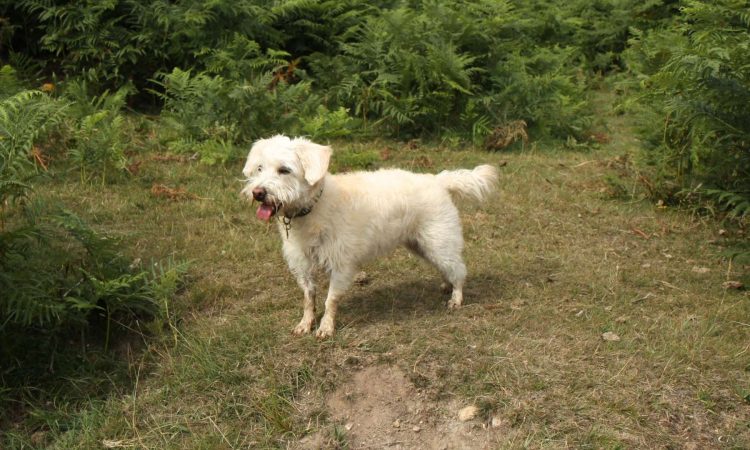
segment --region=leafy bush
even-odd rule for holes
[[[39,150],[34,145],[42,140],[62,122],[65,105],[39,91],[23,90],[5,98],[0,98],[0,211],[10,200],[22,198],[31,187],[32,180],[37,176],[39,169]],[[7,67],[3,69],[4,77],[8,77],[11,72]]]
[[[628,40],[635,29],[646,30],[658,27],[673,16],[677,8],[678,0],[574,0],[562,3],[550,0],[534,0],[532,1],[513,1],[519,12],[519,20],[517,26],[522,32],[522,39],[529,45],[561,46],[575,50],[573,57],[583,70],[605,73],[613,72],[623,68],[621,53],[628,47]]]
[[[257,138],[283,130],[292,133],[301,131],[308,117],[318,121],[320,126],[326,125],[330,119],[325,117],[317,118],[323,111],[317,109],[321,100],[311,92],[311,83],[303,81],[292,84],[282,80],[274,84],[275,73],[270,70],[240,81],[228,80],[219,75],[200,73],[194,75],[189,71],[174,69],[171,73],[162,75],[158,83],[165,91],[160,95],[164,102],[162,118],[166,131],[163,135],[169,149],[176,152],[198,153],[202,161],[210,163],[224,162],[240,153],[234,144],[243,144]],[[339,119],[335,126],[339,127],[346,122]],[[332,130],[333,135],[341,132]],[[318,136],[323,136],[321,129]]]
[[[133,131],[122,111],[125,106],[127,97],[131,90],[129,86],[122,87],[116,92],[111,94],[107,91],[92,97],[86,81],[71,80],[65,83],[63,97],[72,102],[68,112],[71,119],[71,126],[69,132],[72,141],[68,153],[70,162],[78,166],[82,181],[97,178],[105,181],[109,173],[122,173],[126,168],[128,159],[125,153],[128,145],[131,142]]]
[[[160,277],[151,277],[138,265],[131,265],[120,252],[115,240],[92,230],[78,216],[63,208],[49,206],[39,200],[27,203],[13,214],[6,214],[5,220],[15,224],[0,234],[0,288],[4,294],[0,305],[1,335],[8,325],[27,326],[26,332],[36,329],[52,330],[85,325],[92,311],[104,311],[108,318],[119,312],[126,312],[132,315],[159,316],[162,298],[155,297]],[[175,266],[168,270],[182,271],[182,267]]]
[[[45,60],[49,66],[62,70],[65,76],[81,76],[105,88],[116,89],[131,80],[140,89],[159,73],[170,73],[174,67],[191,68],[236,79],[247,74],[247,69],[254,65],[253,58],[260,55],[273,55],[275,49],[301,55],[330,47],[331,35],[351,25],[365,5],[355,0],[329,0],[325,1],[293,0],[282,1],[264,0],[223,0],[208,2],[197,0],[109,0],[83,4],[74,0],[23,0],[18,2],[0,2],[0,10],[14,27],[9,30],[24,29],[24,40],[15,43],[22,51]]]
[[[322,104],[317,108],[315,117],[306,118],[300,127],[303,134],[313,139],[318,140],[347,137],[354,133],[359,124],[357,120],[351,117],[348,110],[341,106],[332,112]]]
[[[88,227],[80,218],[62,206],[50,205],[33,192],[34,183],[45,168],[44,155],[39,149],[57,132],[66,127],[65,118],[74,107],[39,91],[21,90],[0,98],[0,358],[8,363],[3,368],[3,386],[24,382],[24,377],[38,377],[52,362],[39,363],[47,356],[53,360],[56,346],[85,336],[85,332],[98,321],[103,327],[103,348],[108,349],[112,323],[127,323],[129,319],[141,317],[164,317],[167,300],[172,296],[185,269],[184,265],[169,264],[160,272],[148,271],[126,259],[117,241]],[[106,130],[93,127],[105,119],[89,119],[98,116],[101,111],[114,114],[120,108],[125,94],[101,96],[92,104],[77,104],[78,112],[86,111],[76,135],[78,150],[99,142],[95,135]],[[22,89],[21,83],[13,83],[13,71],[7,67],[0,70],[0,83]]]
[[[363,131],[399,136],[448,134],[468,137],[477,142],[495,127],[521,119],[538,133],[564,137],[581,134],[589,119],[579,65],[602,54],[609,59],[619,48],[632,17],[627,12],[634,0],[601,0],[591,7],[581,0],[559,8],[544,0],[524,2],[474,0],[469,2],[436,2],[432,0],[366,3],[355,0],[220,1],[112,0],[82,7],[78,2],[27,0],[5,7],[12,22],[28,23],[27,40],[16,46],[51,62],[48,67],[61,68],[66,76],[83,76],[101,91],[108,86],[112,91],[130,82],[142,92],[157,93],[173,135],[165,137],[171,150],[220,153],[235,145],[276,132],[315,134],[324,137]],[[617,30],[607,24],[607,16],[616,13]],[[344,109],[355,119],[341,127]],[[32,42],[37,37],[41,48]]]
[[[575,67],[569,64],[571,51],[558,48],[532,48],[523,46],[523,39],[512,39],[519,15],[509,2],[472,2],[468,3],[420,1],[400,4],[398,8],[384,10],[367,17],[351,36],[350,42],[341,43],[341,56],[311,58],[311,69],[316,75],[326,70],[340,74],[324,81],[340,102],[360,118],[364,127],[375,127],[391,135],[437,133],[456,129],[476,135],[479,130],[492,128],[514,120],[523,120],[545,133],[566,135],[586,126],[584,85],[575,79]]]
[[[750,64],[750,20],[745,3],[729,0],[714,2],[687,0],[676,23],[677,33],[666,31],[656,31],[639,36],[630,54],[633,70],[640,70],[645,88],[641,98],[658,118],[651,123],[649,140],[653,145],[649,153],[649,160],[657,166],[663,179],[681,186],[694,186],[700,184],[715,190],[725,191],[744,196],[750,194],[750,118],[750,72],[746,69]]]

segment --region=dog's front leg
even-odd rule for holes
[[[315,298],[316,290],[312,274],[306,274],[298,277],[298,283],[303,290],[304,294],[303,307],[303,316],[300,322],[292,331],[294,335],[302,335],[310,332],[314,323],[315,317]]]
[[[325,302],[325,311],[318,329],[316,332],[316,338],[323,339],[333,336],[335,329],[335,318],[337,307],[337,302],[340,297],[348,288],[351,284],[354,277],[354,272],[344,271],[337,271],[332,271],[327,298]]]
[[[314,266],[312,260],[299,250],[298,246],[288,244],[287,240],[283,248],[285,258],[300,287],[303,291],[304,295],[303,302],[303,316],[298,325],[293,328],[292,333],[296,335],[303,335],[311,332],[315,319],[315,302],[316,288],[314,278]]]

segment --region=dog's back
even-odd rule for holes
[[[412,205],[423,197],[439,195],[441,190],[447,191],[453,199],[483,201],[494,189],[498,180],[498,173],[496,167],[489,165],[481,165],[471,170],[467,169],[449,170],[443,171],[437,174],[424,174],[411,172],[399,169],[386,169],[370,172],[353,172],[333,176],[340,185],[352,196],[355,201],[359,199],[378,203],[382,200],[390,202],[396,201],[400,198]]]

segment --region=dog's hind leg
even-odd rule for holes
[[[408,240],[404,245],[407,249],[415,255],[423,259],[432,265],[437,267],[437,265],[430,260],[425,254],[419,243],[415,240]],[[451,282],[446,279],[441,270],[442,281],[440,285],[441,291],[446,294],[451,294],[453,289]]]
[[[419,250],[414,252],[423,257],[438,269],[444,279],[444,289],[451,289],[451,298],[448,303],[448,307],[452,309],[459,308],[463,300],[463,287],[466,275],[466,268],[462,258],[463,242],[457,211],[453,210],[451,214],[446,213],[441,220],[436,220],[422,227],[414,242]],[[406,247],[411,249],[411,245]]]
[[[335,329],[335,318],[337,310],[337,301],[344,293],[348,289],[352,282],[356,271],[349,271],[333,270],[331,273],[328,295],[325,304],[325,311],[316,334],[316,338],[323,339],[333,336]]]

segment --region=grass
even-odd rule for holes
[[[635,198],[623,155],[637,153],[637,142],[628,137],[626,125],[614,117],[609,128],[610,142],[588,151],[535,147],[503,153],[376,141],[335,145],[336,168],[365,163],[371,167],[392,166],[429,172],[484,163],[503,164],[499,193],[483,208],[462,207],[468,271],[465,307],[453,313],[446,310],[437,273],[403,250],[365,267],[370,283],[355,286],[339,308],[336,337],[325,342],[289,334],[301,314],[301,294],[281,258],[278,231],[256,221],[251,205],[239,199],[241,160],[223,167],[207,167],[192,162],[145,160],[138,175],[127,181],[103,186],[59,181],[44,187],[47,194],[71,205],[95,226],[124,238],[134,258],[191,260],[189,286],[175,304],[176,330],[117,351],[123,363],[107,389],[58,406],[28,402],[24,417],[5,431],[5,447],[94,448],[284,448],[321,429],[331,446],[347,443],[346,430],[330,420],[324,398],[361,366],[396,365],[436,403],[455,399],[479,404],[483,417],[500,416],[506,425],[499,446],[510,448],[642,448],[747,448],[750,444],[750,302],[746,291],[723,288],[724,280],[745,280],[746,267],[731,264],[719,254],[737,229],[720,236],[716,221]],[[150,194],[154,183],[191,192],[196,198],[177,201]],[[613,187],[613,179],[623,181],[628,195]],[[601,339],[605,331],[617,334],[619,342]]]

